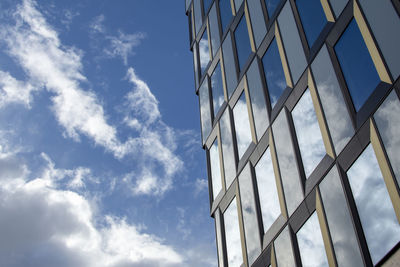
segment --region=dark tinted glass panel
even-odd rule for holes
[[[209,14],[210,36],[212,51],[213,56],[215,56],[218,49],[220,45],[220,38],[218,21],[216,7],[216,5],[214,4],[211,9]]]
[[[271,17],[274,13],[280,1],[281,0],[265,0],[265,4],[268,12],[268,16]]]
[[[217,63],[217,64],[211,77],[211,84],[213,100],[214,115],[216,115],[224,101],[224,96],[222,78],[220,63]]]
[[[271,107],[274,107],[280,96],[287,86],[281,61],[279,54],[278,47],[275,39],[274,39],[267,50],[262,59],[264,70],[264,72],[267,84],[270,99],[271,103]]]
[[[361,0],[360,2],[363,9],[364,13],[367,18],[384,57],[393,76],[394,80],[396,80],[400,73],[400,55],[399,51],[400,43],[400,21],[399,16],[396,12],[390,0],[381,0],[377,1],[365,0]]]
[[[211,121],[211,117],[209,97],[208,83],[207,79],[204,79],[203,83],[200,88],[199,90],[200,106],[200,111],[201,119],[202,131],[203,143],[204,143],[211,131],[212,126]]]
[[[206,14],[208,10],[209,9],[212,2],[212,0],[203,0],[204,14]]]
[[[229,110],[230,109],[226,108],[220,120],[221,141],[224,165],[224,171],[225,175],[226,187],[228,189],[236,175],[236,166],[233,145],[231,127],[230,121]]]
[[[269,121],[264,92],[260,74],[259,65],[257,59],[254,59],[248,70],[247,75],[248,86],[251,104],[253,115],[255,127],[257,137],[258,141],[263,135],[269,125]]]
[[[301,20],[306,36],[309,45],[311,48],[318,37],[320,33],[326,24],[327,22],[320,0],[297,0],[296,3],[297,7]]]
[[[385,256],[400,240],[400,226],[395,213],[383,178],[371,144],[370,144],[347,172],[351,188],[357,207],[358,212],[364,232],[373,263],[375,264]]]
[[[253,184],[249,165],[248,163],[239,176],[239,184],[240,192],[241,204],[245,234],[247,254],[248,259],[250,266],[256,260],[259,255],[261,251],[261,245],[259,228],[258,223],[256,207],[253,188]]]
[[[196,35],[197,35],[202,25],[202,19],[201,4],[200,0],[193,0],[194,10],[195,27]]]
[[[226,245],[228,264],[229,267],[237,267],[241,266],[242,262],[243,262],[242,257],[241,245],[238,214],[237,206],[236,202],[236,198],[234,198],[227,209],[224,213],[225,233],[226,241]]]
[[[371,58],[355,20],[353,19],[335,46],[335,51],[348,87],[356,111],[358,111],[380,82],[380,79]]]
[[[244,154],[252,141],[248,111],[246,101],[245,93],[243,92],[241,96],[235,105],[233,109],[234,122],[236,135],[237,144],[239,161]]]
[[[249,0],[251,1],[247,1],[248,8],[251,20],[251,22],[253,30],[254,38],[256,45],[256,47],[259,47],[267,31],[263,11],[261,6],[261,2],[258,0]]]
[[[222,29],[223,33],[225,31],[233,16],[231,7],[230,0],[219,0],[219,5],[221,21]]]
[[[210,61],[210,54],[208,41],[208,37],[207,30],[205,30],[199,43],[199,52],[201,71],[201,73],[203,76],[205,69]]]
[[[357,239],[346,200],[337,169],[335,166],[334,166],[320,184],[320,190],[324,208],[331,237],[337,260],[338,266],[345,266],[360,267],[364,266]]]
[[[376,113],[374,117],[381,137],[385,147],[387,154],[391,164],[399,186],[400,186],[400,155],[399,151],[400,143],[400,137],[399,133],[400,125],[400,103],[398,98],[395,92],[393,91],[384,102],[381,106]]]
[[[220,165],[220,161],[218,147],[218,139],[216,138],[209,151],[210,159],[211,177],[213,193],[213,200],[217,197],[219,193],[222,189],[221,174]]]
[[[240,21],[235,31],[235,37],[237,53],[238,60],[240,72],[242,70],[244,66],[248,59],[251,52],[251,48],[249,36],[246,21],[245,16],[243,16]]]
[[[231,36],[229,33],[222,44],[223,57],[224,61],[224,66],[226,81],[227,88],[228,98],[230,98],[237,85],[237,78],[236,65],[235,63],[233,49]]]

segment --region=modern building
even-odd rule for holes
[[[219,266],[351,266],[399,266],[400,258],[400,99],[400,1],[394,0],[185,0],[190,32],[190,48],[193,52],[196,93],[199,97],[203,146],[206,151],[210,198],[210,214],[215,220],[215,224]]]

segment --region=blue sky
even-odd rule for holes
[[[135,0],[101,1],[1,0],[0,5],[0,212],[0,266],[216,266],[216,258],[213,221],[210,217],[204,152],[200,145],[198,104],[193,85],[192,56],[189,50],[187,20],[184,11],[184,1],[153,1]]]

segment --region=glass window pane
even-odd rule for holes
[[[297,0],[296,3],[297,7],[300,17],[305,33],[309,46],[312,47],[314,43],[317,39],[319,35],[327,23],[326,17],[320,1],[321,0]]]
[[[193,47],[193,57],[194,71],[195,81],[195,85],[196,89],[197,89],[199,82],[198,65],[198,61],[197,48],[196,43]]]
[[[360,252],[356,235],[348,208],[346,200],[337,169],[335,165],[329,172],[320,184],[320,188],[321,196],[333,245],[338,265],[339,266],[349,266],[360,267],[364,266],[362,257]]]
[[[219,0],[219,5],[221,21],[222,30],[224,33],[233,16],[231,7],[230,0]]]
[[[212,0],[203,0],[204,15],[205,14],[206,14],[212,2]]]
[[[211,86],[212,90],[213,102],[214,114],[216,115],[224,101],[224,96],[222,78],[220,63],[218,62],[211,77]]]
[[[241,6],[243,2],[243,0],[234,0],[235,4],[236,13],[238,11]]]
[[[203,143],[204,143],[211,131],[212,126],[211,119],[211,112],[210,107],[209,92],[208,83],[207,79],[204,79],[203,83],[200,88],[199,90],[200,106],[200,111],[201,119],[202,131]]]
[[[237,206],[236,202],[236,198],[234,198],[224,213],[225,234],[226,240],[226,248],[227,252],[228,266],[237,267],[241,266],[243,261],[241,247],[239,223]]]
[[[340,88],[326,46],[323,46],[312,64],[312,69],[316,85],[327,122],[331,137],[335,148],[336,154],[339,154],[354,134],[354,130]]]
[[[268,12],[268,16],[271,18],[273,15],[277,7],[280,2],[280,0],[265,0],[265,4]]]
[[[304,167],[304,170],[307,178],[313,171],[326,154],[324,145],[321,133],[311,97],[310,91],[307,89],[296,105],[292,112],[292,115],[295,128],[300,151]]]
[[[371,1],[361,0],[359,1],[361,6],[378,43],[390,70],[395,80],[396,80],[400,73],[400,55],[399,51],[400,43],[400,20],[390,0]]]
[[[261,244],[259,227],[258,223],[256,207],[251,174],[249,164],[245,168],[239,176],[239,183],[241,203],[246,242],[247,255],[249,263],[249,265],[253,264],[259,255],[261,251]]]
[[[358,212],[364,232],[373,263],[375,264],[387,254],[400,240],[400,227],[395,214],[390,198],[371,144],[370,144],[347,172],[350,184],[357,207]]]
[[[208,39],[208,35],[207,30],[205,30],[199,43],[199,51],[200,61],[201,71],[201,75],[203,75],[206,68],[210,61],[210,55]]]
[[[264,232],[267,232],[271,226],[279,216],[281,213],[275,177],[269,147],[264,153],[258,162],[255,167],[255,171],[258,191],[259,193],[259,199],[263,222]]]
[[[218,149],[218,139],[216,138],[213,143],[209,151],[210,157],[211,177],[213,193],[213,199],[215,199],[218,195],[222,189],[221,176],[220,163],[220,159]]]
[[[216,7],[216,5],[214,4],[211,9],[209,14],[210,36],[212,51],[214,57],[220,46],[220,37],[218,21]]]
[[[226,81],[228,96],[228,98],[230,98],[237,85],[238,80],[237,82],[236,64],[235,64],[233,51],[231,35],[229,33],[222,44],[224,66]]]
[[[329,266],[328,263],[324,245],[321,231],[318,219],[317,213],[315,211],[313,214],[306,222],[297,233],[297,237],[300,254],[303,267],[317,267]]]
[[[348,1],[349,0],[330,0],[330,3],[334,12],[337,18],[338,17],[339,17],[341,13],[345,7]]]
[[[254,121],[257,138],[258,141],[263,135],[269,125],[269,120],[266,103],[263,86],[262,84],[259,67],[257,59],[255,59],[250,66],[247,73],[247,79],[250,98]]]
[[[400,186],[400,155],[399,151],[400,145],[400,137],[399,133],[400,125],[400,102],[394,90],[384,102],[381,106],[376,113],[374,117],[383,142],[389,159],[390,161],[399,186]]]
[[[192,0],[185,0],[185,4],[186,10],[187,11],[190,5],[191,1]]]
[[[307,65],[306,59],[304,53],[303,47],[297,30],[297,26],[293,16],[292,10],[289,1],[287,1],[280,14],[278,19],[280,30],[282,37],[282,41],[284,45],[288,62],[291,72],[294,84],[296,84],[301,75],[305,69]]]
[[[296,266],[293,254],[293,250],[292,245],[290,234],[288,226],[286,226],[282,231],[277,238],[274,243],[276,256],[277,264],[280,267],[291,267]]]
[[[225,111],[220,120],[221,141],[223,157],[226,186],[227,190],[236,176],[236,166],[233,147],[231,127],[230,121],[229,110],[227,107]]]
[[[299,205],[303,199],[303,193],[297,166],[291,137],[285,112],[285,109],[283,109],[278,116],[274,122],[272,127],[275,140],[278,161],[281,174],[283,188],[284,190],[287,208],[289,215],[290,216],[295,210]]]
[[[258,48],[265,36],[267,31],[264,15],[262,9],[260,0],[248,0],[247,3],[252,27],[256,46]]]
[[[273,108],[287,86],[281,60],[279,54],[278,48],[275,38],[271,43],[263,57],[262,60],[264,71],[265,76],[268,89],[271,106]]]
[[[222,243],[221,224],[221,220],[219,211],[217,210],[215,213],[215,220],[216,236],[218,255],[218,259],[219,267],[223,267],[224,266],[223,251]]]
[[[197,35],[202,25],[202,19],[201,4],[200,0],[193,0],[194,9],[195,27],[196,35]]]
[[[349,91],[355,108],[357,112],[362,106],[380,82],[380,79],[358,27],[354,18],[349,24],[347,28],[335,46],[335,51],[343,73]]]
[[[236,135],[238,151],[239,161],[243,155],[246,151],[249,146],[252,142],[252,139],[249,119],[247,106],[246,101],[245,94],[246,93],[242,92],[241,96],[235,105],[233,109],[233,113]]]
[[[239,70],[242,71],[244,66],[248,59],[251,53],[251,48],[249,36],[245,17],[243,15],[239,23],[236,28],[234,33],[235,37],[236,45],[237,56],[238,58]]]

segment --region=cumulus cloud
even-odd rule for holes
[[[32,93],[37,90],[34,86],[29,83],[15,79],[10,73],[6,72],[0,71],[0,108],[10,103],[18,103],[23,105],[29,109],[31,104],[32,98]]]

